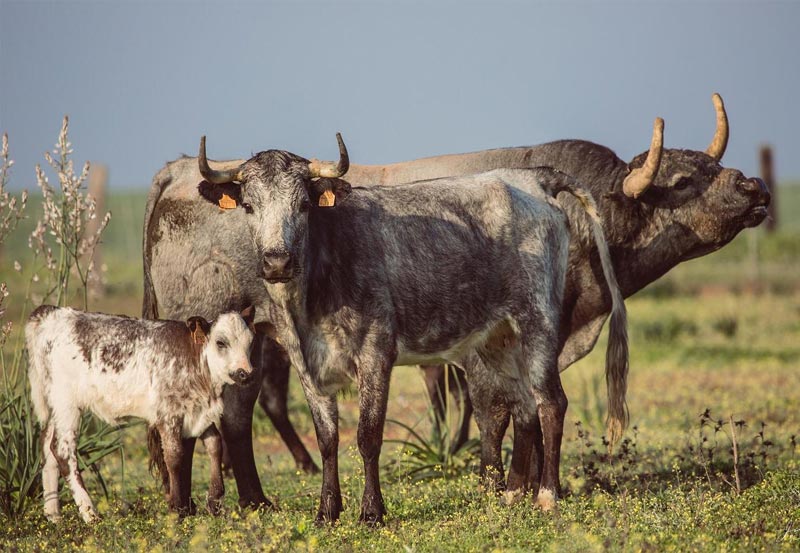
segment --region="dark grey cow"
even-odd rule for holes
[[[420,179],[469,174],[501,167],[526,167],[548,165],[572,175],[590,187],[597,202],[623,293],[627,297],[655,280],[679,263],[714,251],[726,244],[744,228],[757,225],[765,218],[770,196],[761,182],[720,165],[728,136],[728,122],[721,99],[716,94],[717,132],[706,152],[661,148],[660,131],[654,137],[655,149],[645,187],[639,187],[638,196],[626,194],[626,178],[644,165],[647,154],[641,154],[627,163],[607,147],[580,140],[564,140],[532,147],[508,148],[430,158],[382,166],[351,165],[346,177],[353,185],[392,184]],[[202,180],[195,158],[185,157],[168,164],[154,178],[146,210],[144,241],[145,289],[144,316],[182,318],[198,313],[210,318],[230,308],[263,303],[263,287],[256,277],[261,267],[254,251],[243,251],[246,216],[242,209],[222,210],[203,201],[197,190]],[[605,290],[597,250],[587,235],[576,235],[575,203],[568,197],[561,200],[568,212],[573,233],[559,337],[559,370],[564,369],[590,352],[611,309],[611,298]],[[233,450],[233,466],[242,503],[265,503],[252,456],[251,415],[259,390],[255,386],[234,399],[226,397],[223,424],[226,440]],[[301,466],[310,469],[314,465],[290,425],[285,410],[289,363],[274,352],[281,350],[271,339],[257,335],[255,352],[266,366],[253,363],[265,375],[260,399]],[[508,413],[500,407],[493,421],[484,425],[499,459],[500,440],[508,423]],[[213,164],[218,169],[235,168],[242,160]],[[272,355],[258,354],[266,347]]]
[[[443,360],[462,363],[467,369],[469,385],[478,397],[502,400],[513,416],[516,434],[508,485],[510,492],[523,492],[528,482],[536,428],[541,428],[544,447],[536,461],[543,467],[537,505],[551,510],[559,494],[559,456],[567,401],[557,370],[557,341],[570,238],[566,216],[552,196],[564,189],[577,197],[590,216],[583,218],[598,248],[610,295],[614,300],[607,372],[615,385],[611,416],[621,429],[625,423],[624,390],[627,367],[625,312],[593,201],[571,178],[547,168],[524,170],[498,170],[473,176],[425,181],[399,186],[352,189],[342,180],[312,178],[345,174],[349,158],[339,135],[340,161],[336,168],[276,150],[259,153],[236,169],[221,171],[208,168],[203,138],[198,165],[206,181],[218,185],[237,184],[233,194],[245,212],[250,235],[262,261],[262,271],[280,339],[298,373],[313,417],[323,464],[323,482],[317,520],[336,521],[342,508],[338,474],[338,421],[336,391],[354,381],[359,391],[358,447],[364,462],[365,487],[359,520],[382,524],[385,510],[379,482],[379,462],[392,366]],[[485,421],[492,403],[475,403]]]

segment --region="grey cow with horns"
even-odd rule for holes
[[[567,403],[558,372],[558,334],[570,239],[568,220],[554,196],[563,189],[575,196],[586,210],[613,302],[608,377],[619,384],[611,413],[621,428],[624,423],[624,385],[627,368],[627,341],[625,311],[593,198],[574,179],[551,169],[499,170],[473,176],[433,180],[395,186],[354,189],[337,178],[346,172],[350,161],[339,134],[339,163],[311,161],[284,151],[261,152],[237,168],[215,171],[208,166],[203,137],[199,157],[199,170],[210,185],[227,186],[246,213],[245,221],[259,258],[277,337],[297,370],[312,414],[323,462],[323,482],[317,520],[335,521],[342,510],[338,473],[338,421],[336,392],[352,381],[359,389],[358,447],[364,462],[365,482],[360,521],[382,524],[385,510],[380,488],[379,462],[392,366],[446,360],[466,367],[470,390],[479,398],[494,398],[509,407],[515,426],[515,441],[507,488],[512,497],[519,497],[530,485],[537,428],[541,428],[543,447],[537,504],[547,510],[554,507],[559,491],[560,446]],[[486,419],[489,405],[475,404],[479,422]]]

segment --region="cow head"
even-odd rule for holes
[[[211,325],[201,317],[192,317],[187,322],[193,341],[202,348],[213,381],[222,384],[235,384],[245,385],[251,381],[253,374],[253,368],[249,360],[254,331],[253,322],[255,311],[251,305],[240,313],[233,312],[222,314]]]
[[[263,264],[263,277],[269,282],[287,282],[293,279],[301,267],[302,254],[307,240],[309,211],[315,206],[330,207],[335,206],[336,198],[349,192],[349,185],[336,179],[346,173],[349,166],[349,157],[341,135],[337,133],[340,155],[339,162],[325,162],[314,159],[310,161],[299,156],[283,151],[275,150],[260,152],[235,169],[224,171],[212,170],[208,164],[205,148],[205,137],[201,137],[199,160],[200,173],[208,183],[227,189],[231,187],[236,199],[225,196],[232,206],[237,205],[244,209],[251,235]],[[208,194],[203,194],[206,199],[211,199]],[[327,177],[321,181],[315,179]]]
[[[746,178],[740,171],[723,167],[720,163],[726,148],[729,132],[727,116],[721,97],[714,93],[713,99],[717,114],[717,128],[714,138],[705,152],[663,148],[663,119],[656,119],[650,150],[635,157],[628,165],[628,173],[616,193],[618,201],[636,204],[635,209],[646,212],[635,218],[646,223],[644,234],[658,233],[668,225],[678,225],[693,237],[690,250],[682,253],[683,260],[699,256],[715,250],[727,243],[743,228],[756,226],[766,218],[770,195],[763,181],[757,178]]]

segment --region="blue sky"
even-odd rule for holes
[[[380,2],[309,2],[67,1],[53,2],[0,0],[0,129],[10,135],[15,187],[35,187],[34,166],[55,142],[63,114],[69,114],[76,159],[108,163],[113,187],[146,186],[163,163],[183,153],[196,154],[200,134],[207,134],[210,157],[242,157],[267,148],[281,148],[308,157],[336,157],[335,131],[342,131],[354,162],[380,163],[495,147],[534,144],[561,138],[585,138],[609,146],[626,160],[647,148],[655,115],[666,118],[665,145],[704,150],[714,132],[711,92],[719,91],[727,103],[732,135],[724,164],[754,176],[757,170],[756,148],[765,141],[774,144],[779,179],[800,178],[798,91],[800,87],[800,2]]]

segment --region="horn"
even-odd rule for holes
[[[205,144],[206,140],[206,136],[202,136],[200,142],[200,146],[198,158],[199,169],[204,179],[210,183],[215,184],[226,184],[237,180],[241,180],[241,172],[239,167],[229,170],[215,170],[211,169],[208,163]]]
[[[728,120],[723,101],[721,97],[718,93],[713,93],[712,98],[716,113],[716,129],[714,137],[711,143],[705,152],[717,161],[720,161],[724,155],[729,137],[729,127]]]
[[[626,196],[636,198],[644,192],[653,182],[660,166],[663,148],[663,138],[664,122],[662,118],[656,117],[654,124],[653,133],[649,152],[644,164],[641,168],[633,169],[625,179],[623,183],[623,191]]]
[[[347,150],[340,133],[336,133],[336,137],[339,145],[340,158],[338,163],[313,159],[309,163],[309,170],[311,178],[321,177],[338,178],[344,175],[349,170],[349,156]]]

